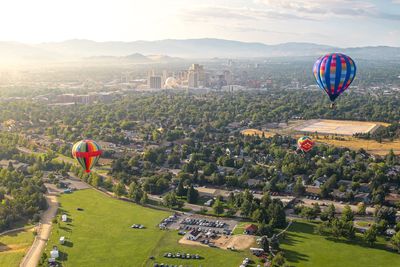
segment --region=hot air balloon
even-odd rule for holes
[[[170,89],[176,88],[178,85],[177,80],[173,77],[168,77],[165,82],[165,88]]]
[[[298,148],[304,152],[308,152],[312,149],[314,145],[314,141],[308,136],[304,136],[300,138],[299,138],[297,142]]]
[[[315,63],[313,69],[314,76],[319,87],[325,91],[328,95],[332,103],[332,107],[334,106],[334,102],[336,98],[344,92],[350,85],[354,79],[356,74],[356,66],[354,61],[349,57],[343,54],[339,53],[333,53],[320,57]]]
[[[90,173],[91,168],[96,164],[99,159],[102,152],[101,147],[95,142],[91,140],[83,140],[74,144],[74,145],[72,149],[72,155],[85,170],[86,173]]]

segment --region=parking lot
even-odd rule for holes
[[[195,214],[182,214],[178,219],[170,223],[167,228],[171,229],[189,231],[195,229],[205,232],[211,231],[216,233],[231,232],[238,223],[234,220],[224,219],[201,215]]]

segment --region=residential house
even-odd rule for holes
[[[357,202],[362,202],[366,204],[369,204],[371,201],[370,194],[368,193],[359,193],[354,196],[354,201]]]
[[[313,185],[317,187],[320,187],[325,184],[325,183],[328,179],[328,177],[327,176],[323,176],[321,177],[320,177],[315,180]]]
[[[245,226],[244,234],[251,235],[255,235],[258,230],[258,226],[254,224],[250,224]]]
[[[394,205],[393,206],[398,204],[399,202],[400,204],[400,194],[394,193],[390,193],[385,196],[385,202],[390,205]]]

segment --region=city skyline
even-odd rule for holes
[[[284,1],[272,0],[256,0],[252,1],[236,0],[231,1],[221,0],[214,1],[206,0],[199,3],[193,0],[185,1],[174,0],[168,1],[153,0],[140,1],[117,0],[112,2],[78,1],[56,1],[45,0],[38,2],[19,0],[0,4],[1,15],[0,20],[0,41],[12,41],[28,43],[57,42],[72,39],[87,39],[97,41],[123,41],[202,38],[216,38],[271,44],[290,42],[309,42],[344,47],[377,45],[400,46],[400,0],[369,1],[329,0],[321,2],[305,0]]]

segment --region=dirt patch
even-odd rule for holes
[[[263,134],[264,132],[264,137],[269,138],[267,137],[272,137],[277,134],[276,133],[267,131],[262,131],[255,129],[246,129],[241,131],[241,134],[246,135],[252,136],[257,135],[261,137]]]
[[[196,241],[187,240],[186,237],[182,237],[178,242],[180,244],[189,245],[196,246],[200,246],[207,247],[209,246]]]
[[[382,126],[386,127],[388,124],[383,123],[360,121],[331,120],[330,120],[309,120],[294,128],[295,130],[303,132],[309,132],[311,133],[315,132],[327,134],[350,135],[350,136],[356,133],[365,133],[372,132],[378,128],[378,127]]]
[[[1,245],[0,248],[0,252],[17,252],[26,250],[26,248],[30,245],[26,244],[11,244],[9,245]]]
[[[255,242],[255,237],[250,235],[235,235],[233,236],[221,236],[219,239],[215,240],[215,245],[219,247],[219,248],[226,249],[234,247],[237,250],[245,250],[251,247]]]
[[[249,248],[253,245],[255,244],[255,236],[247,235],[235,235],[233,236],[222,236],[217,239],[210,241],[213,243],[219,248],[223,249],[228,250],[228,248],[234,248],[237,250],[245,250]],[[180,244],[195,246],[200,246],[207,247],[209,246],[196,241],[187,240],[185,236],[178,241],[179,245]]]

